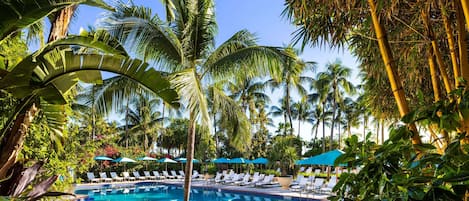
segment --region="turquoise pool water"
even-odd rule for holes
[[[90,197],[86,200],[93,201],[113,201],[117,200],[134,201],[183,201],[183,189],[181,186],[149,184],[140,185],[123,187],[115,187],[111,188],[105,186],[101,189],[87,190],[78,190],[74,193],[87,195]],[[278,196],[271,196],[259,194],[254,194],[235,192],[216,189],[204,188],[193,188],[191,192],[191,200],[194,201],[290,201],[311,200],[313,199],[299,198],[285,198]],[[261,191],[267,189],[259,189]]]

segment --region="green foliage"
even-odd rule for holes
[[[296,147],[298,140],[298,138],[294,136],[276,136],[272,143],[273,143],[268,153],[268,158],[271,163],[274,167],[276,166],[281,168],[282,175],[287,175],[287,171],[288,172],[293,169],[295,162],[299,157]]]
[[[357,137],[353,136],[346,140],[346,153],[339,158],[335,163],[347,163],[349,167],[360,167],[361,171],[357,174],[347,173],[342,174],[339,181],[334,190],[338,194],[331,200],[461,200],[469,186],[468,170],[469,166],[469,156],[467,153],[469,146],[460,144],[460,138],[451,142],[443,155],[437,154],[434,147],[428,144],[423,144],[418,147],[413,147],[409,140],[412,133],[404,126],[391,129],[390,138],[379,147],[372,142],[368,141],[364,142],[359,142]],[[419,149],[421,153],[417,153],[415,148]]]
[[[0,42],[0,71],[3,70],[9,71],[14,66],[20,62],[23,58],[27,56],[28,51],[27,44],[25,43],[23,38],[20,35],[15,37],[9,38]],[[0,72],[0,77],[2,77],[2,75]]]

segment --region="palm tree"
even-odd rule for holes
[[[217,28],[214,10],[214,2],[210,0],[196,0],[180,1],[168,0],[166,5],[168,21],[164,23],[157,15],[152,16],[150,10],[132,5],[118,5],[116,12],[110,13],[103,24],[106,29],[129,45],[130,49],[147,60],[153,61],[169,71],[174,73],[172,82],[186,103],[189,113],[189,124],[186,156],[188,160],[186,167],[184,200],[189,200],[190,185],[192,172],[196,123],[200,119],[203,125],[211,125],[205,92],[206,82],[234,77],[241,67],[255,66],[258,68],[244,68],[244,76],[251,77],[261,74],[265,75],[281,65],[282,60],[278,59],[279,52],[277,48],[264,47],[255,45],[254,35],[245,30],[237,32],[229,39],[218,47],[214,48],[214,39]],[[235,135],[250,131],[241,126],[250,126],[242,123],[238,117],[244,114],[239,106],[227,96],[217,92],[218,108],[224,109],[224,115],[233,122],[235,127],[231,130]]]
[[[303,86],[303,84],[308,84],[312,82],[312,78],[307,76],[302,75],[304,71],[309,69],[315,72],[316,62],[310,61],[304,61],[298,57],[299,51],[294,49],[291,45],[285,48],[286,60],[285,64],[281,70],[281,72],[276,73],[281,76],[280,82],[278,79],[271,79],[266,82],[267,85],[271,87],[272,91],[279,88],[283,88],[286,113],[286,118],[287,116],[289,122],[290,130],[293,130],[292,119],[292,114],[290,106],[291,104],[291,94],[294,89],[300,96],[304,96],[307,94],[307,90]]]
[[[329,90],[332,94],[332,116],[331,133],[330,137],[332,142],[333,140],[335,120],[337,115],[337,111],[339,103],[343,100],[343,95],[342,97],[343,92],[350,94],[355,92],[354,87],[352,83],[348,79],[351,73],[351,69],[347,67],[343,66],[340,60],[336,60],[334,63],[329,63],[326,65],[327,69],[326,72],[321,72],[323,73],[318,74],[319,79],[324,80],[327,84]],[[332,144],[331,142],[330,147],[332,151]]]
[[[302,97],[300,101],[296,102],[291,105],[291,109],[293,116],[298,122],[298,137],[300,137],[301,123],[304,123],[304,121],[308,121],[307,120],[313,112],[310,107],[312,106],[307,102],[307,97]]]

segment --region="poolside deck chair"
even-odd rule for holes
[[[235,174],[233,177],[228,179],[223,182],[225,184],[230,184],[240,180],[240,174]]]
[[[196,170],[193,170],[192,180],[193,179],[204,179],[204,175],[198,174],[200,173]]]
[[[131,177],[129,174],[129,172],[122,172],[122,174],[124,178],[124,180],[133,181],[135,180],[135,177]]]
[[[141,177],[138,171],[133,171],[133,174],[136,179],[141,180],[146,180],[146,178],[142,176]]]
[[[101,181],[107,182],[111,182],[114,180],[112,178],[108,178],[106,172],[99,172],[99,174]]]
[[[176,179],[176,177],[174,176],[169,175],[167,171],[163,171],[163,175],[167,178],[165,179]]]
[[[166,177],[162,175],[160,175],[158,171],[153,171],[153,175],[158,179],[165,179]]]
[[[274,175],[270,174],[272,175],[269,175],[265,177],[264,178],[263,180],[254,184],[255,187],[265,187],[266,185],[270,185],[274,184],[273,181]]]
[[[333,179],[331,178],[327,183],[325,187],[322,187],[319,189],[321,193],[322,192],[332,193],[332,190],[337,183],[337,179]]]
[[[293,182],[292,180],[291,186],[299,185],[299,183],[303,180],[304,176],[305,175],[299,174],[295,180]]]
[[[318,192],[322,187],[324,183],[324,179],[322,178],[316,178],[312,186],[308,188],[307,189],[307,190],[311,190],[313,192]]]
[[[237,185],[241,185],[245,183],[249,182],[250,178],[250,174],[246,174],[246,176],[245,174],[241,181],[235,181],[234,184]]]
[[[310,174],[312,171],[312,167],[308,167],[305,172],[305,174]]]
[[[179,175],[173,170],[170,171],[172,176],[173,176],[177,179],[184,179],[184,177],[180,175]]]
[[[299,182],[295,185],[290,186],[290,191],[300,191],[304,190],[308,182],[308,179],[301,175],[300,175],[297,180]],[[303,177],[300,177],[301,176]]]
[[[123,177],[119,177],[116,172],[110,172],[111,178],[115,181],[122,181],[125,179]]]
[[[146,178],[147,179],[156,180],[157,179],[156,176],[154,176],[150,175],[150,172],[148,171],[144,171],[144,175]]]
[[[321,169],[315,169],[314,174],[316,176],[317,176],[321,173]]]
[[[100,179],[95,177],[94,173],[90,172],[88,172],[87,175],[88,181],[91,183],[96,182],[96,183],[100,182]]]
[[[215,177],[211,179],[208,180],[208,182],[212,182],[219,183],[221,181],[222,173],[217,172]]]
[[[181,170],[179,170],[179,174],[183,177],[185,177],[185,172]]]

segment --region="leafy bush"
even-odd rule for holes
[[[368,141],[364,142],[359,142],[357,137],[353,136],[346,140],[346,145],[345,154],[338,158],[335,163],[347,163],[349,167],[361,167],[361,170],[357,174],[347,173],[342,174],[338,183],[333,189],[338,196],[331,197],[332,200],[462,200],[466,191],[469,187],[468,183],[469,179],[469,157],[466,152],[469,150],[467,145],[463,145],[459,142],[464,136],[464,134],[459,135],[462,136],[449,144],[444,154],[437,154],[432,144],[424,144],[416,146],[411,144],[410,139],[412,133],[407,127],[403,127],[392,128],[390,134],[390,138],[379,147],[372,142]]]

